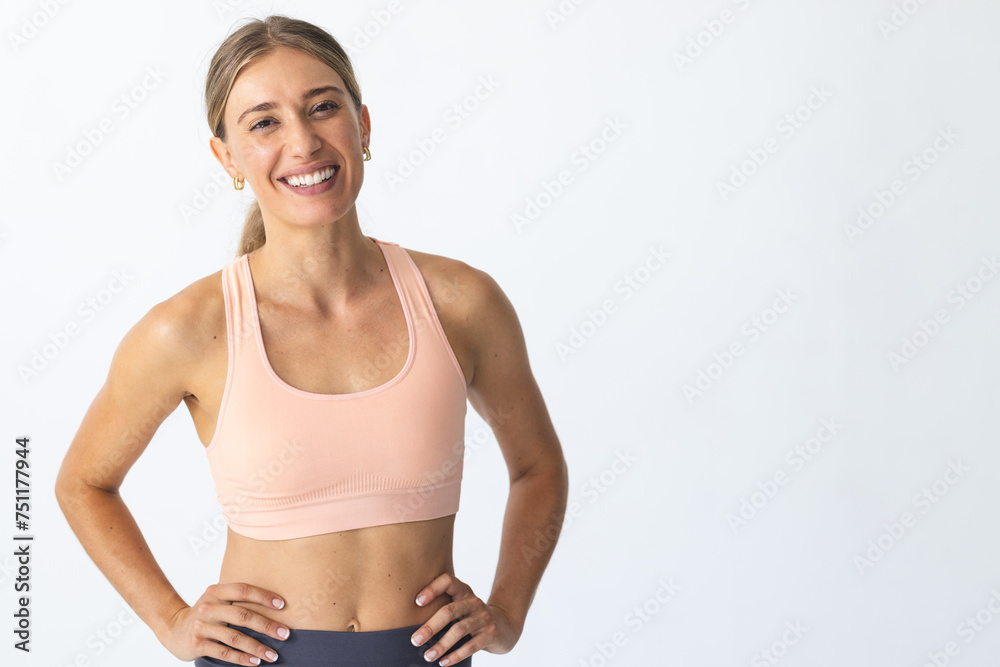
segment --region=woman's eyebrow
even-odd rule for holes
[[[304,100],[323,94],[330,93],[336,93],[346,97],[346,92],[336,86],[322,86],[310,90],[305,93],[302,98]],[[241,123],[244,117],[249,114],[259,111],[271,110],[277,106],[274,102],[263,102],[244,111],[237,120],[237,123]]]

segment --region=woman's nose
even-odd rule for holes
[[[308,120],[301,119],[297,119],[291,122],[289,142],[289,147],[296,156],[308,156],[314,153],[320,147],[321,143],[319,138],[311,124]]]

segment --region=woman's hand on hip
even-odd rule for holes
[[[439,659],[465,635],[470,635],[469,640],[438,663],[444,665],[454,665],[480,650],[498,654],[509,653],[518,639],[512,622],[505,611],[498,607],[487,604],[474,594],[470,586],[451,574],[443,573],[417,594],[417,604],[423,606],[442,594],[448,594],[453,601],[442,607],[415,632],[411,640],[417,647],[422,645],[452,621],[456,621],[441,638],[424,652],[424,658],[429,662]]]
[[[199,657],[208,656],[238,665],[257,665],[274,662],[278,657],[272,649],[227,624],[242,626],[281,640],[288,638],[289,628],[261,614],[232,602],[252,602],[271,609],[280,609],[285,605],[279,596],[268,590],[244,583],[211,584],[193,606],[181,608],[172,618],[163,637],[158,637],[161,643],[176,657],[184,661],[192,661]]]

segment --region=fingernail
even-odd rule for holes
[[[260,664],[260,660],[258,657],[254,656],[252,658],[251,656],[251,661],[254,665],[258,665]]]
[[[416,604],[422,606],[426,601],[426,595],[420,595],[416,600]]]
[[[274,598],[272,602],[273,606],[274,606],[279,609],[283,608],[284,604],[283,600],[276,598]]]
[[[448,658],[444,658],[438,663],[443,667],[445,667],[450,664],[450,662]]]
[[[277,632],[279,636],[283,639],[287,639],[289,635],[289,630],[288,628],[280,627]]]
[[[424,641],[424,637],[420,634],[416,634],[411,637],[411,641],[414,646],[420,646]]]
[[[424,659],[429,662],[433,660],[436,656],[437,654],[436,650],[431,650],[424,654]]]
[[[268,659],[272,661],[276,660],[278,656],[277,653],[272,650],[268,650],[265,655],[266,655]]]

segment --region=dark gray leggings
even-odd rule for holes
[[[260,667],[272,664],[296,667],[424,667],[434,665],[471,639],[468,635],[464,636],[443,656],[438,656],[432,663],[423,659],[423,654],[441,638],[456,621],[452,621],[419,648],[413,646],[409,638],[422,624],[379,631],[353,632],[292,629],[288,640],[281,641],[242,626],[230,625],[278,652],[278,660],[273,664],[261,659]],[[194,660],[195,667],[205,667],[235,664],[204,656]],[[460,662],[451,664],[447,667],[472,667],[472,656]]]

